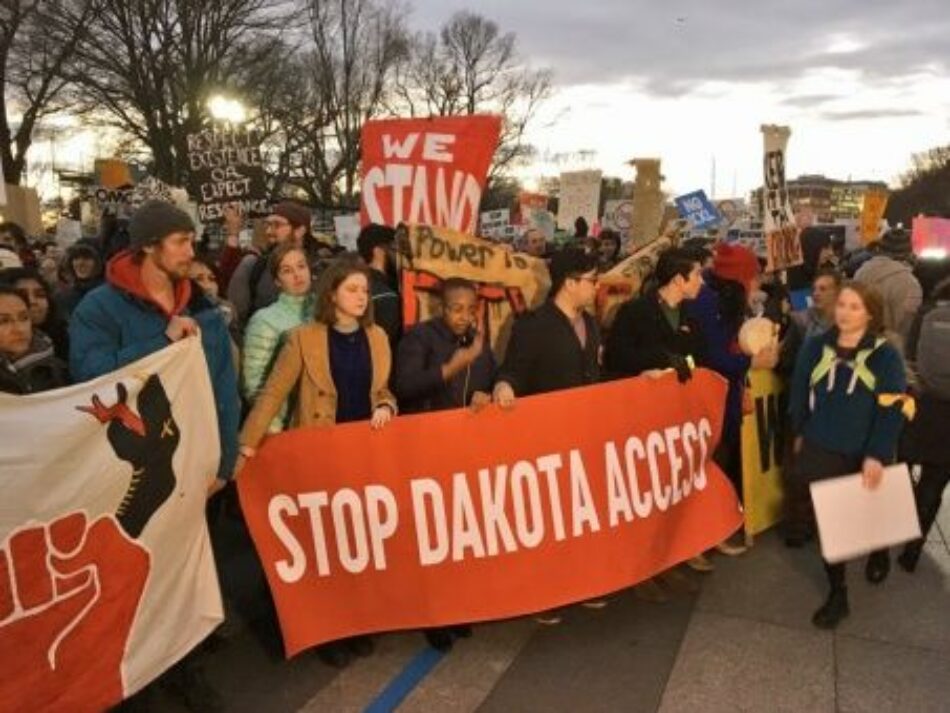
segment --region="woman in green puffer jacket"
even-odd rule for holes
[[[287,245],[274,250],[269,259],[268,269],[280,291],[277,301],[253,314],[246,328],[242,356],[242,394],[249,405],[253,405],[268,376],[287,335],[292,330],[311,319],[313,315],[312,277],[306,254],[299,246]],[[276,433],[284,430],[288,411],[286,404],[270,424],[269,433]]]

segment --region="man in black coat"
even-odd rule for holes
[[[655,271],[657,288],[621,305],[606,343],[604,359],[606,372],[613,378],[642,375],[658,376],[668,369],[675,370],[681,382],[690,379],[692,365],[702,357],[702,333],[681,308],[684,301],[695,298],[702,285],[701,265],[689,251],[674,248],[661,253]]]
[[[442,284],[442,315],[418,324],[405,333],[398,346],[392,383],[402,413],[423,413],[470,406],[478,410],[489,404],[496,366],[492,352],[484,334],[477,328],[478,300],[476,288],[470,281],[460,278],[448,278]],[[466,623],[451,626],[427,629],[424,633],[429,644],[440,651],[450,651],[456,638],[471,636],[471,626]]]
[[[496,368],[491,349],[483,333],[478,331],[477,322],[478,299],[475,286],[469,281],[461,278],[449,278],[442,284],[442,315],[416,325],[405,334],[398,346],[392,385],[403,413],[419,413],[471,406],[478,408],[489,403]]]
[[[504,408],[512,408],[516,396],[527,396],[588,385],[596,383],[600,378],[599,355],[601,342],[596,320],[586,311],[594,302],[598,280],[596,255],[575,247],[568,247],[555,254],[550,263],[551,288],[548,300],[540,307],[515,321],[504,364],[499,373],[493,396],[495,401]],[[536,618],[539,623],[551,625],[560,623],[561,617],[557,610],[540,613]],[[607,601],[595,599],[583,603],[590,608],[603,608]]]
[[[397,291],[395,253],[395,231],[392,227],[376,224],[370,224],[362,228],[357,240],[357,251],[370,270],[370,289],[375,323],[387,333],[394,354],[402,332],[402,313],[400,296]]]
[[[495,401],[505,408],[513,405],[516,396],[527,396],[592,384],[599,380],[600,370],[598,359],[601,341],[597,322],[587,311],[596,297],[597,281],[597,256],[587,253],[581,248],[569,247],[555,254],[550,263],[551,287],[549,299],[540,307],[515,321],[504,364],[500,370],[494,392]]]

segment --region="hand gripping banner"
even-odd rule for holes
[[[181,658],[224,618],[204,516],[207,483],[217,470],[219,450],[211,384],[199,340],[194,337],[116,372],[85,384],[27,397],[0,395],[0,488],[4,493],[0,521],[0,711],[46,710],[101,711],[137,691]]]
[[[238,484],[243,509],[275,599],[288,656],[319,643],[364,633],[429,627],[518,616],[576,602],[628,587],[716,545],[742,525],[735,492],[711,458],[721,430],[726,384],[719,376],[701,369],[683,386],[672,376],[656,381],[638,378],[522,399],[508,412],[493,406],[478,415],[466,410],[397,417],[384,430],[373,432],[367,423],[294,430],[269,438],[241,475]]]

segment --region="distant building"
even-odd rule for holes
[[[844,181],[828,178],[822,175],[803,175],[787,182],[787,186],[792,207],[796,213],[804,209],[810,209],[819,223],[830,223],[840,219],[854,219],[860,216],[865,192],[872,189],[888,190],[887,183],[879,181]],[[761,215],[762,207],[762,188],[752,192],[752,205],[756,208],[757,215]]]

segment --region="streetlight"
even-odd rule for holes
[[[230,99],[222,95],[215,95],[210,98],[207,104],[209,111],[214,119],[234,124],[238,124],[243,123],[246,119],[247,113],[245,108],[241,102],[235,99]]]

